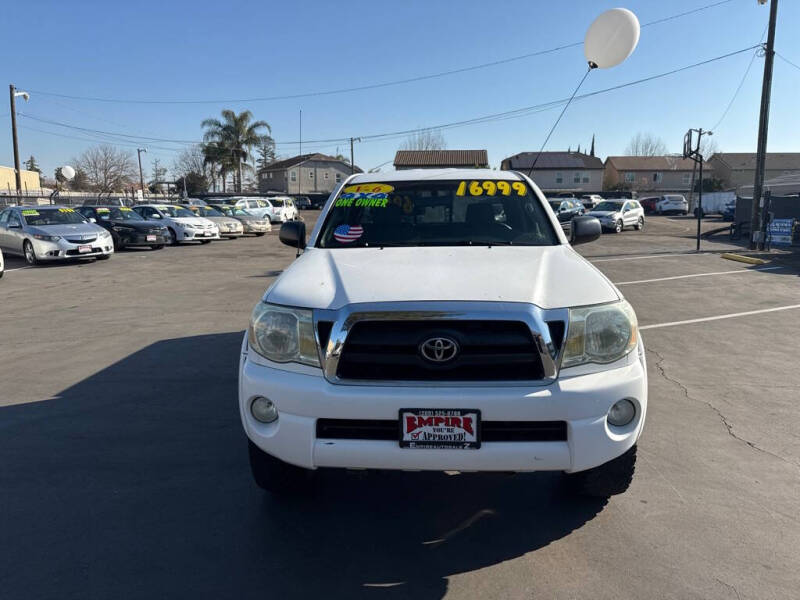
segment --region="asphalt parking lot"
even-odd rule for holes
[[[0,290],[0,530],[0,597],[4,599],[213,597],[220,598],[682,598],[797,598],[800,587],[800,368],[800,278],[797,269],[780,261],[757,267],[721,259],[726,243],[703,242],[705,253],[694,255],[693,220],[654,216],[643,231],[608,235],[579,249],[619,287],[636,309],[648,353],[650,404],[634,484],[627,493],[604,502],[565,497],[557,474],[505,475],[457,475],[406,473],[327,473],[315,497],[280,501],[259,491],[251,481],[235,393],[239,347],[252,305],[295,256],[275,235],[219,242],[207,246],[119,252],[110,261],[31,268],[9,256]],[[318,213],[303,213],[310,226]]]

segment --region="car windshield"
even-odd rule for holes
[[[553,245],[559,242],[543,205],[524,182],[505,180],[454,180],[450,181],[406,181],[389,184],[381,183],[367,183],[347,186],[338,195],[321,228],[317,243],[318,247],[333,248],[374,246],[481,245]]]
[[[192,217],[196,216],[192,211],[182,207],[174,206],[159,205],[156,208],[165,214],[171,217]]]
[[[560,200],[548,200],[548,202],[554,211],[558,211],[560,207],[562,201]]]
[[[77,224],[86,222],[86,219],[79,213],[71,208],[38,208],[34,209],[22,209],[21,213],[28,225],[35,226],[57,225],[68,224]]]
[[[205,217],[220,217],[224,216],[220,211],[213,208],[209,206],[192,206],[191,209],[195,215]]]
[[[593,210],[598,211],[619,211],[622,209],[623,203],[621,202],[608,201],[604,201],[595,206]]]
[[[96,208],[97,212],[101,219],[111,218],[112,219],[122,221],[142,221],[144,220],[137,212],[130,208],[126,207],[110,207],[106,208]]]

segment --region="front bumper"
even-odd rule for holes
[[[248,348],[245,334],[239,370],[239,396],[240,414],[246,434],[261,449],[281,460],[306,468],[329,467],[420,470],[495,471],[529,471],[552,470],[575,472],[598,466],[624,453],[637,441],[645,420],[647,404],[647,379],[644,349],[642,344],[614,369],[577,376],[563,376],[549,386],[511,387],[391,387],[377,385],[335,385],[320,375],[277,368]],[[322,439],[316,437],[316,422],[318,418],[397,420],[400,408],[480,408],[483,421],[567,421],[567,440],[540,442],[484,442],[478,450],[424,449],[402,449],[397,441]],[[624,428],[610,428],[605,419],[611,404],[623,398],[632,398],[637,407],[637,416]],[[268,425],[255,420],[250,413],[250,403],[255,396],[267,396],[277,405],[280,417]]]
[[[180,233],[179,239],[182,241],[189,240],[219,240],[221,237],[218,229],[205,229],[201,230],[197,229],[191,229],[185,228]]]
[[[127,246],[141,246],[164,245],[168,244],[170,240],[168,235],[160,232],[155,233],[135,232],[117,232],[122,245]]]
[[[258,224],[243,222],[243,233],[265,233],[271,231],[271,227],[267,221],[263,224]]]
[[[93,241],[79,244],[70,242],[63,238],[56,242],[35,239],[30,237],[36,257],[39,261],[48,261],[69,260],[77,258],[88,258],[105,255],[113,254],[114,250],[112,236],[106,237],[98,237]],[[82,251],[81,248],[89,247],[90,251]]]

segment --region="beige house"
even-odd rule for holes
[[[715,153],[707,162],[714,168],[714,176],[720,178],[723,182],[725,189],[737,189],[741,187],[754,184],[756,164],[756,153]],[[765,172],[764,179],[768,180],[788,175],[795,175],[800,174],[800,153],[767,153],[765,161]]]
[[[488,150],[398,150],[393,163],[396,170],[400,170],[424,168],[488,168]]]
[[[568,151],[566,152],[542,152],[536,161],[537,152],[523,152],[504,159],[501,163],[501,169],[520,171],[527,174],[536,160],[532,173],[532,178],[543,192],[598,192],[602,189],[604,166],[600,158],[582,153]]]
[[[620,184],[624,185],[626,189],[642,192],[689,192],[691,188],[693,170],[695,163],[690,159],[684,159],[679,156],[608,156],[605,163],[604,189],[611,189]],[[708,179],[713,175],[709,165],[704,165],[703,178]]]
[[[314,153],[294,157],[272,163],[258,173],[259,192],[275,191],[290,194],[328,194],[340,183],[353,172],[361,174],[362,170],[357,167],[353,171],[348,163],[337,158],[319,153]]]
[[[0,194],[16,194],[16,181],[14,168],[10,167],[0,166]],[[40,181],[39,173],[34,171],[21,170],[21,179],[22,187],[21,192],[39,190],[41,186]]]

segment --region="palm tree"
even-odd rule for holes
[[[204,165],[208,167],[216,190],[216,181],[219,176],[222,181],[222,191],[226,192],[226,184],[227,174],[235,171],[236,166],[234,162],[230,151],[220,142],[215,141],[207,143],[203,145]]]
[[[202,122],[202,127],[205,128],[204,139],[207,148],[210,144],[213,149],[211,153],[215,158],[214,163],[221,165],[226,164],[230,167],[234,167],[235,182],[237,191],[241,193],[243,168],[249,168],[249,159],[252,148],[260,144],[265,136],[272,132],[269,124],[263,120],[253,121],[253,114],[249,111],[244,111],[238,114],[231,110],[226,109],[221,112],[222,120],[212,118],[206,119]]]

